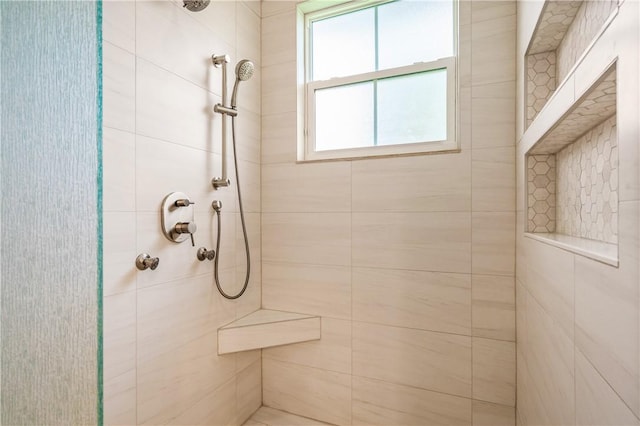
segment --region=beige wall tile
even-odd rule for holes
[[[527,297],[527,353],[526,360],[527,372],[524,390],[528,395],[530,409],[526,419],[533,424],[574,424],[575,420],[574,365],[574,342],[545,310],[531,297]]]
[[[473,400],[473,426],[515,426],[516,422],[515,415],[515,409],[514,407],[490,403],[482,401]]]
[[[151,212],[158,212],[165,196],[174,191],[184,192],[196,203],[193,207],[196,212],[205,212],[213,217],[213,212],[210,202],[214,199],[220,200],[223,205],[223,213],[237,211],[235,178],[232,182],[231,187],[224,190],[213,191],[210,181],[212,177],[220,175],[220,155],[156,139],[140,136],[136,136],[136,205],[138,211]]]
[[[155,424],[166,423],[175,417],[177,413],[181,413],[192,407],[196,400],[212,392],[227,381],[232,380],[235,373],[235,360],[233,356],[217,356],[216,337],[215,332],[197,338],[167,352],[158,352],[156,356],[145,359],[140,356],[142,349],[142,342],[138,346],[137,411],[139,424]],[[153,353],[153,346],[148,344],[148,351]],[[236,406],[232,403],[231,410]]]
[[[453,396],[411,387],[358,377],[354,377],[352,382],[353,406],[353,425],[471,425],[471,399]]]
[[[218,388],[207,394],[201,399],[176,417],[170,420],[167,424],[172,425],[183,425],[188,426],[203,425],[225,425],[238,424],[238,419],[236,415],[236,379],[232,378]]]
[[[246,351],[236,354],[236,372],[240,373],[239,372],[245,369],[254,363],[261,360],[261,350],[255,350],[253,351]]]
[[[471,331],[471,276],[466,274],[454,274],[413,271],[360,268],[354,268],[352,273],[353,281],[353,317],[354,321],[370,322],[395,326],[470,335]]]
[[[108,296],[136,289],[137,270],[135,266],[135,259],[138,254],[136,250],[136,215],[132,212],[104,212],[103,217],[103,269],[103,296]]]
[[[263,350],[263,357],[279,361],[298,364],[347,374],[351,374],[351,323],[347,321],[328,318],[322,318],[322,331],[320,340],[276,347]]]
[[[213,2],[198,15],[184,10],[181,0],[144,2],[122,1],[104,2],[104,77],[105,258],[104,262],[105,324],[105,418],[108,424],[164,423],[185,424],[236,424],[261,402],[260,351],[224,357],[217,357],[216,327],[258,308],[261,302],[260,155],[261,132],[260,7],[237,2]],[[253,262],[249,291],[235,303],[221,299],[213,283],[213,262],[197,262],[193,246],[169,242],[160,232],[159,204],[168,192],[184,191],[196,202],[197,246],[215,247],[216,223],[210,204],[212,199],[222,200],[224,208],[221,257],[221,283],[232,291],[243,282],[245,265],[234,182],[229,190],[213,191],[209,179],[220,174],[221,118],[210,111],[219,100],[221,70],[211,67],[211,53],[229,53],[229,89],[233,84],[233,65],[241,56],[255,60],[257,68],[254,77],[240,88],[237,128],[239,159],[247,214]],[[137,271],[133,261],[141,251],[161,258],[157,271]],[[251,394],[246,406],[236,403],[236,392]],[[117,349],[129,341],[134,346],[126,350]],[[229,162],[230,178],[235,169]]]
[[[513,276],[515,272],[515,212],[505,212],[501,213],[493,212],[474,212],[472,216],[472,270],[474,274],[481,274]]]
[[[219,115],[213,113],[213,106],[221,101],[218,96],[190,82],[143,59],[137,58],[136,63],[136,112],[135,119],[137,133],[143,135],[210,152],[220,152],[221,136],[221,119]]]
[[[297,93],[297,87],[296,83],[297,69],[295,60],[290,62],[279,63],[269,66],[265,66],[262,70],[262,76],[264,89],[262,95],[262,110],[263,114],[277,114],[296,111]]]
[[[515,279],[511,277],[480,275],[472,275],[472,314],[473,336],[502,340],[515,341],[516,314],[515,291]]]
[[[492,14],[492,18],[487,17],[486,8],[480,13],[477,9],[478,5],[472,3],[472,85],[477,85],[508,81],[513,81],[515,74],[515,60],[516,40],[514,36],[516,23],[515,2],[502,2],[501,6],[497,6],[497,2],[493,2],[496,7],[494,11],[504,8],[497,16]]]
[[[574,329],[574,255],[568,252],[531,239],[525,238],[527,260],[525,276],[523,283],[533,297],[557,323],[573,341]]]
[[[470,272],[470,218],[468,213],[353,213],[353,266],[366,267],[389,268],[451,272]]]
[[[244,161],[239,161],[238,168],[240,175],[240,182],[242,195],[243,207],[245,212],[254,213],[261,211],[261,168],[260,164]],[[232,192],[231,195],[235,198],[238,196]],[[233,177],[235,181],[235,175]]]
[[[344,374],[276,361],[271,359],[263,359],[263,404],[284,411],[339,425],[351,424],[351,376]]]
[[[471,397],[471,338],[464,336],[354,322],[352,330],[353,334],[353,375],[371,378],[467,397]]]
[[[104,310],[103,332],[104,358],[104,380],[111,380],[130,371],[135,371],[136,365],[136,292],[132,291],[105,297],[103,302]]]
[[[136,2],[132,0],[126,1],[112,0],[114,1],[104,1],[102,4],[102,13],[103,21],[102,30],[103,40],[135,54],[135,8]]]
[[[353,210],[374,212],[407,211],[470,211],[471,179],[469,164],[470,158],[468,150],[457,153],[447,153],[440,155],[401,157],[359,161],[352,163],[353,177]]]
[[[296,9],[296,4],[300,1],[294,0],[268,0],[263,2],[262,7],[262,16],[267,17],[278,14],[285,13]]]
[[[516,83],[513,79],[507,81],[477,85],[472,87],[472,99],[509,99],[515,103],[516,95]],[[496,5],[497,4],[500,9],[503,2],[486,2],[484,3]],[[488,10],[492,7],[490,7],[485,10]]]
[[[473,348],[473,398],[514,407],[516,400],[516,362],[515,343],[474,337],[472,342]]]
[[[579,256],[575,256],[575,334],[576,346],[599,372],[631,409],[637,413],[640,408],[640,386],[639,339],[638,259],[640,259],[638,240],[638,203],[620,203],[620,267],[616,268]]]
[[[260,165],[261,157],[261,126],[262,120],[260,114],[245,108],[246,102],[245,97],[238,99],[238,118],[236,118],[236,147],[239,161],[246,161]],[[231,138],[227,141],[231,143]],[[230,144],[228,149],[232,149]],[[257,80],[255,83],[258,84]]]
[[[244,316],[259,309],[261,305],[262,295],[262,284],[261,280],[262,272],[261,245],[261,215],[258,213],[246,213],[245,218],[248,235],[251,263],[249,281],[247,288],[243,296],[236,300],[236,318]],[[220,280],[221,285],[226,292],[236,294],[240,291],[246,278],[246,259],[245,246],[239,214],[236,212],[236,239],[235,246],[236,278],[234,282],[229,282]],[[220,250],[228,256],[230,248],[224,248]]]
[[[233,303],[223,298],[216,289],[211,275],[205,275],[194,278],[158,285],[139,291],[137,311],[138,319],[138,334],[137,338],[139,347],[138,356],[139,361],[146,361],[171,350],[178,350],[189,342],[204,335],[212,335],[214,340],[218,328],[234,319],[234,308]]]
[[[474,149],[472,153],[472,208],[474,212],[494,212],[515,211],[515,147],[506,148]]]
[[[105,377],[104,386],[104,425],[136,425],[136,370],[130,370],[123,374],[107,379]]]
[[[351,162],[333,162],[328,163],[288,164],[266,165],[262,167],[262,172],[264,183],[262,187],[263,195],[262,208],[264,212],[347,212],[351,210]]]
[[[280,63],[294,61],[296,60],[296,40],[293,36],[296,32],[296,12],[293,7],[289,10],[281,13],[266,17],[262,21],[262,66],[268,66]]]
[[[105,127],[103,130],[103,212],[118,211],[135,211],[135,136],[133,133],[121,131],[116,129]]]
[[[194,13],[183,8],[183,2],[180,0],[170,0],[175,4],[177,9],[182,13],[188,15],[192,19],[209,28],[210,31],[227,42],[232,46],[236,46],[236,31],[237,27],[236,10],[236,1],[211,2],[208,7],[200,12]],[[231,55],[234,52],[225,52]]]
[[[504,17],[513,17],[516,12],[516,2],[492,1],[484,1],[480,2],[472,3],[472,22],[477,23]]]
[[[332,266],[304,265],[264,262],[262,276],[263,288],[263,306],[268,309],[273,309],[296,312],[302,312],[325,317],[351,319],[351,269],[344,266]]]
[[[136,52],[138,56],[152,63],[220,96],[221,92],[221,70],[213,67],[211,60],[211,54],[232,54],[236,51],[220,36],[198,22],[194,22],[193,14],[179,13],[175,3],[167,1],[141,1],[136,4]],[[219,15],[217,18],[220,22],[224,17]],[[237,60],[232,57],[233,64]],[[231,63],[229,66],[231,75]]]
[[[278,163],[291,163],[297,160],[297,145],[296,112],[286,112],[272,115],[269,111],[263,110],[262,125],[262,143],[261,160],[263,165]]]
[[[351,264],[351,216],[347,213],[264,213],[262,219],[263,240],[262,257],[267,262],[279,262],[300,263],[322,265],[340,265],[347,266]]]
[[[514,100],[509,98],[476,98],[472,99],[472,117],[473,139],[472,145],[474,149],[483,148],[511,147],[515,146],[515,127]]]
[[[135,112],[136,102],[136,72],[135,55],[108,42],[103,42],[103,126],[132,132],[136,130]]]
[[[582,354],[578,349],[575,354],[576,382],[576,424],[583,425],[639,425],[640,421],[623,401]]]
[[[236,402],[237,404],[237,424],[242,424],[262,405],[262,364],[260,358],[248,367],[241,371],[237,376]]]
[[[256,72],[260,69],[262,64],[261,53],[261,18],[246,2],[236,2],[236,57],[233,63],[245,58],[252,60],[257,66]],[[258,103],[251,102],[252,110],[259,113],[260,111],[260,86],[246,83],[256,83],[260,81],[259,74],[253,76],[251,80],[245,82],[243,94],[238,96],[240,96],[238,100],[248,98],[247,92],[254,88],[258,88],[251,97]],[[259,109],[253,109],[254,106]]]

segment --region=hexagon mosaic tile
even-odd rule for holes
[[[529,126],[568,74],[608,19],[616,10],[618,6],[618,0],[552,0],[545,2],[544,8],[528,49],[526,60],[527,70],[527,102],[526,121]]]
[[[568,235],[611,243],[618,243],[618,152],[616,126],[616,117],[614,116],[589,131],[572,144],[557,153],[557,188],[556,201],[557,207],[556,232]]]
[[[574,19],[583,1],[568,1],[549,1],[545,2],[544,9],[533,36],[531,44],[529,48],[528,54],[535,54],[550,51],[557,49]]]
[[[585,129],[591,129],[616,113],[616,78],[615,65],[613,65],[601,79],[577,102],[577,106],[555,126],[530,150],[529,154],[554,154],[576,140],[585,133]]]
[[[555,51],[551,51],[527,56],[527,73],[528,77],[527,88],[527,125],[530,125],[533,120],[542,109],[556,89],[556,55]]]
[[[528,232],[554,233],[556,229],[556,155],[530,155],[527,159],[528,177]]]
[[[557,56],[557,75],[558,81],[562,81],[566,77],[573,66],[594,38],[603,25],[618,6],[618,0],[599,0],[595,1],[584,1],[578,10],[572,23],[566,32],[564,38],[558,47],[556,52]]]

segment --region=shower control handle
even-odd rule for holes
[[[189,234],[191,239],[192,244],[195,248],[194,236],[193,235],[197,229],[195,222],[177,222],[174,228],[174,232],[177,234]]]
[[[201,261],[208,260],[213,260],[215,257],[215,250],[208,250],[204,247],[200,247],[197,252],[197,259]]]
[[[154,270],[158,267],[159,263],[159,257],[152,258],[148,253],[144,253],[137,256],[136,261],[136,267],[140,270],[144,270],[149,269]]]
[[[193,202],[188,199],[179,199],[175,201],[174,204],[177,207],[187,207],[190,205],[195,204],[195,202]]]
[[[197,228],[195,222],[179,222],[175,224],[174,231],[178,234],[192,234],[196,232]]]

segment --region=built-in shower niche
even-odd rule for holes
[[[547,103],[556,90],[571,73],[572,69],[593,41],[604,28],[609,19],[617,10],[618,0],[581,1],[547,0],[545,4],[540,18],[533,34],[525,57],[526,73],[526,122],[528,127]]]
[[[618,152],[616,122],[616,68],[614,63],[574,104],[552,128],[528,151],[526,156],[527,190],[527,235],[617,266],[618,222]]]

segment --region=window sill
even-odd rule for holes
[[[618,252],[618,245],[594,240],[554,233],[525,233],[524,236],[541,242],[597,261],[615,267],[619,267]]]
[[[404,144],[357,148],[337,150],[320,151],[308,153],[303,157],[298,159],[297,163],[336,161],[343,161],[384,158],[431,155],[439,154],[458,153],[461,151],[457,141],[443,141],[441,142],[431,142],[408,144]]]

